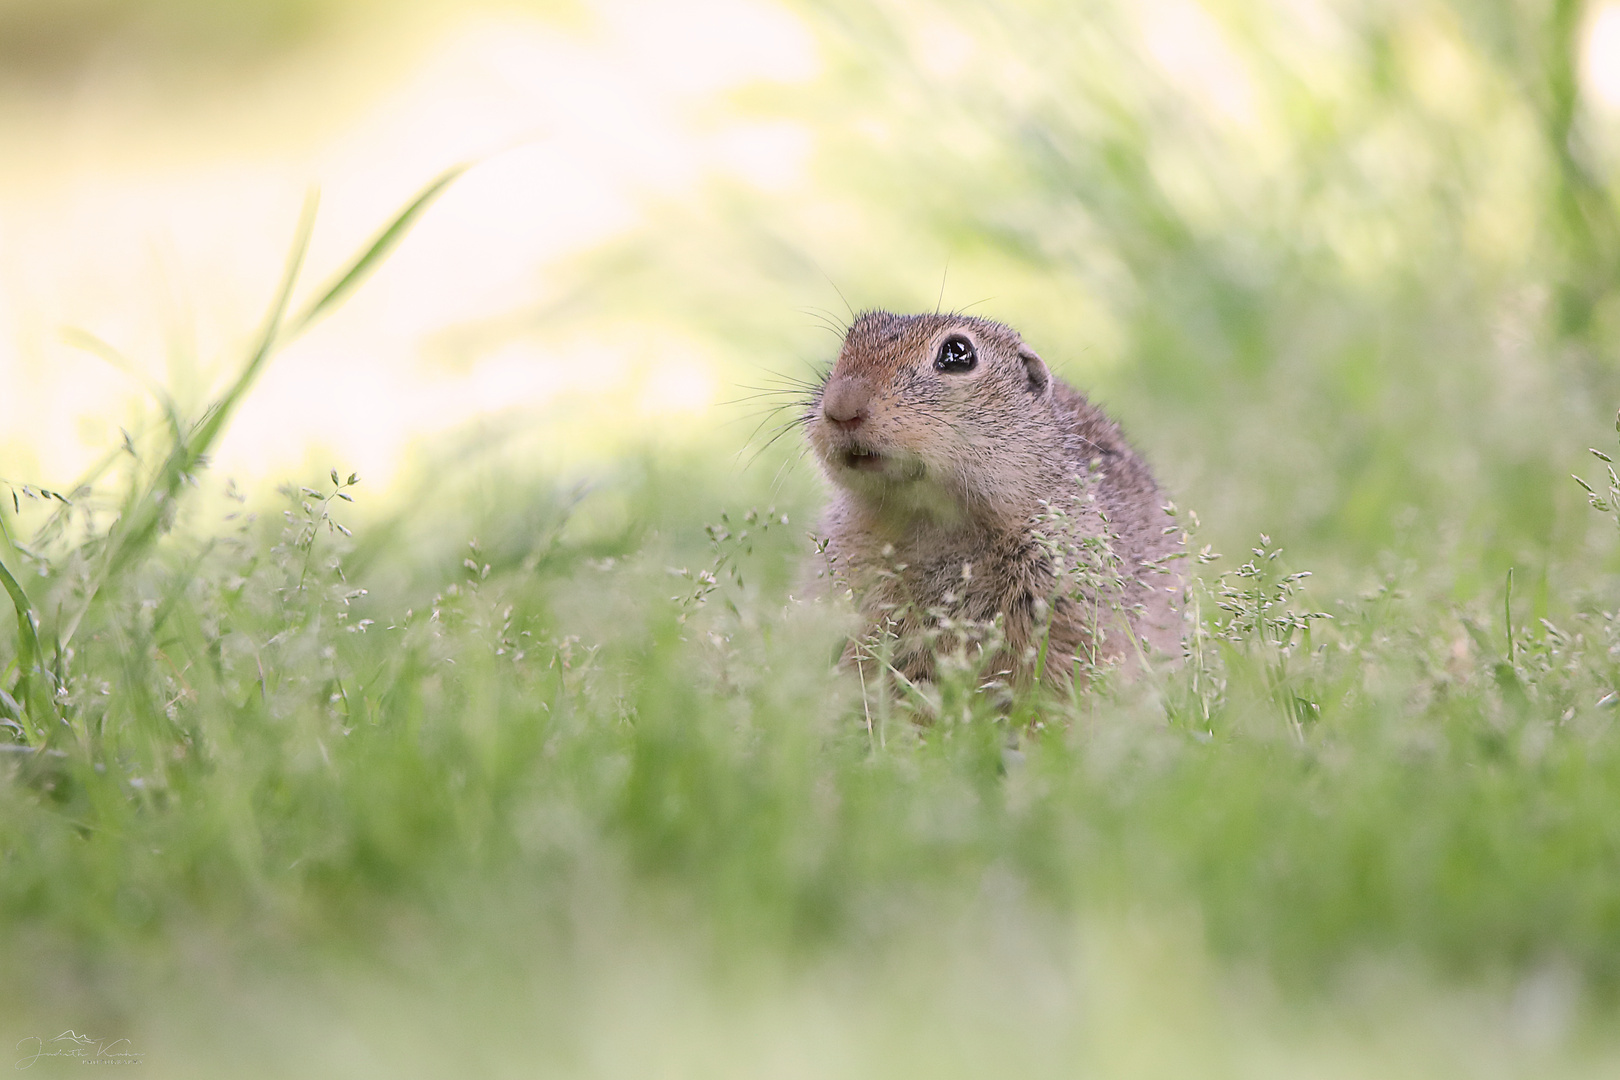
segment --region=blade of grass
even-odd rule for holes
[[[442,173],[419,192],[376,237],[369,246],[327,284],[288,324],[287,337],[295,337],[342,300],[370,274],[400,241],[430,204],[469,167],[464,164],[455,166]]]
[[[175,450],[166,464],[161,480],[171,494],[177,492],[184,479],[213,445],[237,405],[256,379],[278,344],[283,342],[284,319],[312,235],[318,203],[318,193],[312,190],[306,199],[282,279],[255,346],[239,374],[222,396],[207,409],[203,417]]]
[[[42,654],[35,622],[34,608],[20,584],[4,564],[0,561],[0,582],[9,596],[15,610],[18,629],[17,682],[17,698],[28,717],[18,716],[18,720],[32,719],[36,736],[43,734],[34,688],[35,669]]]
[[[33,625],[33,607],[22,587],[3,562],[0,562],[0,583],[10,597],[18,617],[20,645],[25,652],[30,651],[36,656],[40,650],[37,635]]]
[[[158,537],[166,510],[222,432],[232,414],[278,346],[291,341],[342,300],[370,274],[397,245],[433,200],[467,169],[461,164],[441,173],[400,210],[366,248],[289,321],[286,314],[312,234],[318,198],[313,191],[306,200],[282,280],[257,341],[237,378],[185,436],[175,427],[174,447],[146,490],[133,488],[120,523],[109,543],[101,572],[78,608],[60,628],[55,641],[59,650],[67,645],[106,581],[136,561]]]
[[[174,445],[146,490],[133,486],[119,525],[114,527],[101,569],[84,599],[55,635],[60,647],[70,642],[84,616],[94,604],[105,582],[136,560],[158,536],[165,511],[199,461],[216,440],[237,403],[251,385],[277,344],[285,315],[313,230],[318,196],[312,191],[304,203],[292,248],[273,302],[249,358],[229,388],[208,410],[188,434],[175,433]]]
[[[1510,667],[1515,664],[1515,645],[1513,633],[1512,610],[1513,569],[1511,565],[1507,570],[1504,603],[1505,629],[1507,644],[1507,656]]]

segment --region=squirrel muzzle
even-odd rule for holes
[[[822,396],[822,411],[824,419],[837,431],[854,431],[869,417],[872,397],[871,387],[865,378],[846,374],[836,376],[828,382]]]

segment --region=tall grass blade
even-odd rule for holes
[[[312,235],[318,203],[318,193],[312,191],[306,199],[283,276],[255,347],[239,375],[218,401],[212,404],[188,437],[176,446],[160,480],[170,493],[177,491],[184,478],[213,444],[240,400],[246,393],[282,339],[283,321]]]
[[[1,561],[0,563],[0,581],[11,599],[19,620],[19,634],[20,644],[24,653],[31,650],[36,656],[39,649],[37,635],[32,625],[33,607],[27,596],[16,579]]]
[[[237,377],[186,433],[171,414],[172,449],[146,488],[134,487],[109,540],[101,569],[76,610],[60,625],[54,641],[59,651],[68,644],[106,582],[139,560],[162,532],[162,525],[181,489],[220,436],[233,413],[277,348],[292,339],[344,298],[392,251],[427,207],[467,166],[457,166],[440,175],[407,204],[366,248],[294,318],[287,320],[287,313],[314,227],[319,195],[312,191],[306,199],[283,275],[256,342]]]
[[[0,561],[0,586],[4,587],[15,609],[18,629],[17,680],[18,699],[34,724],[37,732],[41,724],[40,711],[33,690],[36,665],[43,654],[36,629],[34,608],[20,584],[4,564]],[[18,721],[26,719],[19,715]]]
[[[226,421],[273,351],[313,230],[318,197],[313,191],[304,203],[292,248],[272,305],[248,360],[227,391],[207,409],[202,419],[187,434],[175,429],[174,443],[161,467],[144,490],[139,485],[133,486],[118,524],[112,530],[101,567],[79,606],[58,629],[55,640],[59,649],[69,644],[82,620],[95,603],[105,583],[143,555],[161,531],[163,520],[179,490],[223,429]]]
[[[1505,630],[1507,641],[1507,658],[1511,668],[1516,662],[1512,614],[1513,569],[1510,565],[1507,572],[1504,601],[1504,610]]]
[[[438,196],[469,167],[465,164],[452,167],[441,174],[418,193],[377,236],[366,250],[359,255],[322,290],[288,325],[288,337],[296,336],[343,299],[380,264],[410,229],[417,219]]]

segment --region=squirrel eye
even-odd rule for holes
[[[946,339],[941,345],[934,362],[935,371],[956,374],[971,371],[976,365],[977,360],[976,351],[972,343],[964,337],[953,336]]]

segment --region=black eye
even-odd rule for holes
[[[977,360],[976,351],[972,343],[964,337],[952,336],[942,343],[934,362],[935,371],[956,374],[971,371],[976,365]]]

